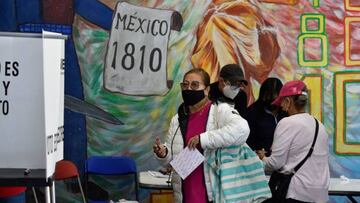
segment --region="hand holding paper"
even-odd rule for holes
[[[170,163],[174,169],[180,176],[183,180],[197,168],[205,159],[203,155],[196,149],[195,150],[191,150],[187,147],[177,155]]]

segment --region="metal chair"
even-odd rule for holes
[[[76,176],[79,186],[82,197],[84,203],[86,203],[85,195],[84,194],[81,184],[80,178],[77,167],[76,166],[73,162],[66,160],[61,160],[56,163],[55,171],[54,176],[54,180],[58,181],[68,179],[75,178]]]
[[[97,175],[114,176],[129,175],[133,175],[134,179],[134,186],[136,199],[138,202],[138,181],[136,165],[135,161],[132,158],[124,156],[92,156],[87,159],[86,164],[85,170],[87,175],[91,175],[92,174]]]

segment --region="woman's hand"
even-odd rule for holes
[[[261,160],[265,157],[266,152],[265,149],[260,149],[262,150],[256,150],[256,153]]]
[[[167,154],[167,149],[165,145],[161,144],[160,138],[158,137],[157,137],[153,146],[153,150],[156,155],[161,158],[164,158]]]
[[[191,138],[190,139],[187,146],[190,148],[188,149],[195,149],[200,142],[200,135],[196,135],[198,136],[195,136]]]

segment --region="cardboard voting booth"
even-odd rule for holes
[[[47,32],[41,34],[17,33],[0,33],[0,130],[0,169],[28,169],[31,174],[31,170],[44,169],[44,179],[47,179],[53,175],[55,168],[55,163],[59,160],[63,159],[63,120],[64,98],[64,41],[67,37],[60,34]]]

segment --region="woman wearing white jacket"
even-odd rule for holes
[[[207,159],[218,148],[244,144],[249,134],[249,128],[246,120],[241,117],[236,110],[226,103],[212,104],[208,98],[210,79],[208,74],[202,69],[192,69],[185,74],[181,86],[184,103],[180,106],[176,115],[172,118],[168,134],[166,138],[166,143],[162,144],[158,138],[154,146],[154,151],[159,161],[165,165],[169,163],[175,155],[179,153],[187,146],[191,149],[197,148]],[[198,203],[213,202],[213,194],[207,160],[199,166],[183,181],[175,171],[172,180],[175,201],[189,203],[195,202]]]

